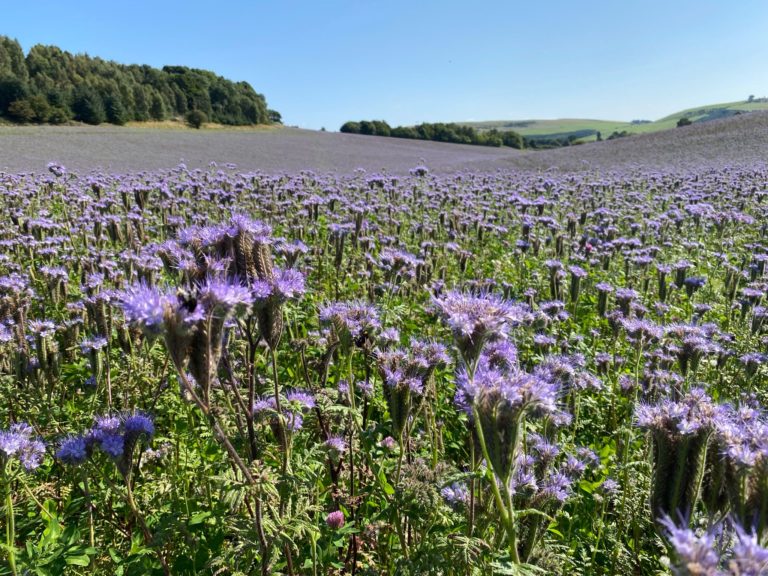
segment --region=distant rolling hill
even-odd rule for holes
[[[654,121],[627,122],[591,119],[516,120],[505,120],[474,122],[457,122],[482,131],[491,129],[504,130],[513,130],[526,138],[569,138],[580,141],[594,141],[599,131],[604,140],[615,132],[626,132],[630,134],[649,133],[674,128],[681,118],[688,117],[694,124],[755,111],[768,110],[768,97],[754,100],[707,105],[680,111]]]

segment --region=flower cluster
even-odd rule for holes
[[[25,423],[18,423],[10,426],[8,430],[0,431],[0,456],[2,460],[0,464],[4,466],[7,461],[11,459],[17,459],[26,470],[34,470],[40,465],[45,452],[45,444],[38,438],[34,428]]]

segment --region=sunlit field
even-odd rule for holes
[[[694,574],[764,574],[768,552],[759,546],[768,529],[767,370],[768,168],[761,162],[697,164],[689,159],[685,167],[572,172],[432,171],[428,165],[402,164],[401,174],[365,170],[265,172],[223,164],[149,172],[82,172],[54,163],[38,175],[1,173],[0,338],[3,430],[0,435],[4,526],[2,574],[65,574],[657,574],[677,565]]]

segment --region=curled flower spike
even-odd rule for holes
[[[512,327],[530,320],[530,314],[527,307],[511,303],[491,294],[477,296],[456,291],[451,291],[440,297],[433,298],[433,304],[438,314],[451,329],[455,342],[466,365],[472,370],[477,362],[486,343],[507,338]]]

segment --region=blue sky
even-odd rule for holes
[[[249,81],[283,117],[287,124],[335,130],[348,119],[383,119],[394,125],[441,121],[580,117],[620,120],[654,119],[687,107],[768,95],[768,1],[750,0],[733,3],[717,0],[580,0],[499,1],[403,0],[146,1],[116,2],[88,0],[73,2],[31,0],[3,10],[0,34],[17,38],[25,51],[35,44],[52,44],[74,53],[83,52],[124,63],[179,64],[208,69],[228,78]]]

